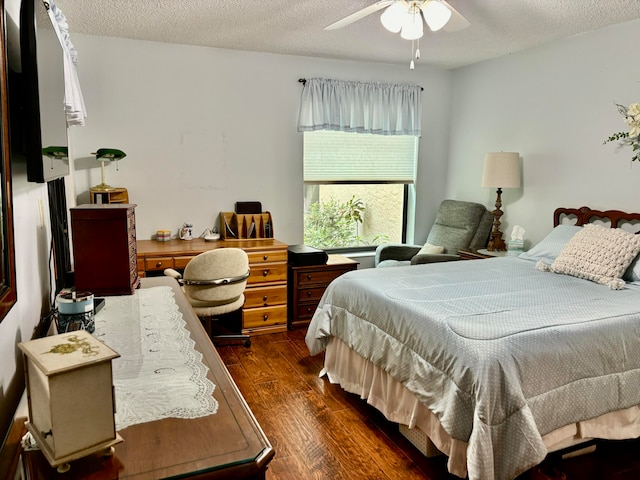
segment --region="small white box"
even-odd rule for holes
[[[17,344],[24,354],[29,420],[27,427],[52,467],[61,466],[58,471],[66,471],[68,462],[101,451],[110,452],[112,446],[123,439],[116,433],[114,416],[115,408],[111,360],[121,356],[84,330],[79,330]]]

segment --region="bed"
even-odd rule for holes
[[[349,272],[333,281],[324,293],[307,331],[306,342],[312,356],[325,350],[323,374],[346,390],[360,395],[392,421],[427,436],[440,451],[448,455],[448,469],[453,474],[473,480],[510,480],[541,462],[548,453],[591,438],[622,439],[640,437],[640,261],[636,261],[640,250],[640,215],[614,210],[600,211],[583,208],[558,208],[554,213],[554,228],[542,242],[520,256],[381,269],[366,269]]]

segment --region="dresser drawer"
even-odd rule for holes
[[[312,317],[318,305],[318,302],[304,305],[300,303],[297,308],[296,315],[297,320],[302,321],[307,320],[311,320]]]
[[[249,262],[251,266],[269,263],[287,262],[288,250],[277,250],[275,251],[269,251],[248,253]]]
[[[243,309],[243,328],[247,329],[271,326],[276,325],[286,325],[287,321],[287,305],[275,306]]]
[[[274,263],[276,264],[250,265],[250,275],[248,279],[248,285],[263,283],[276,282],[287,282],[287,263]]]
[[[287,300],[287,289],[286,285],[278,285],[280,286],[266,287],[254,287],[246,289],[244,293],[245,297],[245,302],[244,307],[249,308],[266,306],[281,305],[286,304]]]
[[[192,256],[176,256],[178,257],[173,257],[173,262],[174,266],[173,268],[180,270],[184,270],[184,269],[189,262],[189,261],[195,257]]]
[[[297,279],[297,284],[299,288],[304,288],[304,285],[313,284],[318,284],[326,287],[331,281],[345,273],[345,269],[331,270],[324,269],[324,270],[311,271],[299,272]]]
[[[167,268],[175,268],[174,265],[173,257],[149,257],[144,260],[145,271],[162,271]]]
[[[297,289],[297,298],[299,303],[306,302],[318,302],[322,296],[327,287],[323,286],[320,286],[318,287],[307,288],[301,287]]]

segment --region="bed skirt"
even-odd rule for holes
[[[350,349],[346,344],[336,337],[330,337],[326,350],[324,367],[320,375],[326,374],[330,383],[339,384],[344,390],[358,395],[383,414],[388,420],[406,426],[411,429],[416,428],[425,434],[439,451],[448,456],[447,467],[450,473],[463,478],[467,475],[466,459],[468,442],[454,439],[446,433],[435,416],[428,408],[418,401],[411,392],[385,372]],[[614,440],[628,439],[640,437],[640,406],[635,406],[630,408],[606,414],[589,420],[567,425],[542,436],[544,444],[549,452],[560,450],[596,438]],[[534,465],[522,467],[523,473]]]

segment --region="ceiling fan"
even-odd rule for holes
[[[342,28],[380,10],[385,9],[380,18],[381,22],[386,29],[393,33],[400,33],[401,37],[412,41],[413,58],[420,59],[419,39],[424,35],[423,18],[431,31],[437,31],[443,29],[448,32],[454,32],[459,31],[469,26],[470,22],[444,0],[381,0],[325,27],[325,30],[332,30]],[[409,69],[414,70],[414,61],[412,57]]]
[[[448,32],[454,32],[459,31],[469,26],[470,22],[444,0],[381,0],[325,27],[326,31],[342,28],[380,10],[386,8],[381,17],[381,21],[386,29],[394,33],[400,32],[402,37],[409,40],[415,40],[423,36],[422,17],[432,31],[443,29]]]

